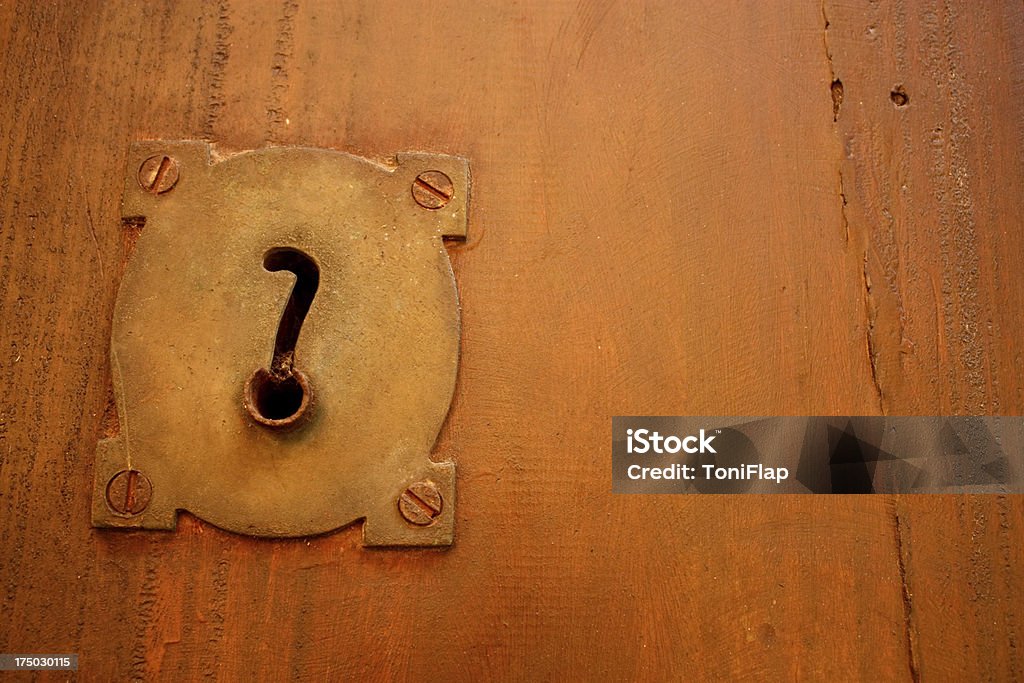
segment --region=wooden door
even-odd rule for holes
[[[612,415],[1020,414],[1024,406],[1022,233],[1024,7],[1004,2],[430,2],[25,2],[0,2],[0,378],[0,652],[76,652],[81,680],[297,679],[578,680],[727,679],[1018,680],[1024,677],[1023,506],[1016,496],[614,496],[609,489]],[[433,456],[457,462],[459,495],[454,546],[446,550],[363,549],[358,526],[301,541],[234,536],[184,514],[175,533],[98,530],[89,525],[94,449],[111,424],[110,327],[119,279],[137,233],[119,220],[128,145],[138,139],[206,139],[226,153],[275,145],[307,145],[382,159],[408,149],[468,157],[474,174],[468,240],[449,247],[463,307],[461,364],[455,399]]]

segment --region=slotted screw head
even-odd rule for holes
[[[445,174],[439,171],[432,170],[419,174],[412,185],[412,195],[416,202],[421,206],[428,209],[438,209],[448,204],[454,194],[454,187],[450,178]]]
[[[125,515],[135,515],[141,513],[149,504],[152,494],[152,485],[149,479],[138,470],[122,470],[113,476],[108,483],[106,490],[107,501],[113,511]]]
[[[436,486],[431,482],[418,482],[408,487],[398,500],[398,506],[402,515],[409,523],[419,526],[425,526],[431,524],[440,514],[443,508],[443,502],[442,497]]]
[[[148,192],[155,194],[161,194],[173,189],[179,178],[179,163],[174,159],[166,155],[156,155],[145,160],[140,167],[138,173],[138,180],[141,187]]]

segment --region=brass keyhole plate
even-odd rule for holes
[[[172,530],[180,509],[229,531],[259,536],[286,537],[323,533],[362,520],[365,545],[436,546],[452,543],[455,506],[455,465],[429,457],[451,402],[457,374],[460,328],[458,293],[443,238],[465,238],[470,173],[465,159],[437,154],[399,154],[391,167],[335,151],[284,147],[241,153],[213,162],[207,142],[147,140],[131,147],[122,206],[123,219],[145,226],[117,294],[110,355],[121,433],[97,444],[93,525]],[[125,470],[150,486],[144,506],[128,493],[133,505],[108,500],[109,483]],[[174,172],[175,182],[155,192],[139,176],[154,156]],[[449,179],[444,200],[425,205],[416,192],[423,177]],[[437,505],[409,508],[410,490],[419,492]],[[310,282],[316,269],[314,293],[298,297],[303,275]],[[300,255],[278,267],[268,265],[275,253]]]

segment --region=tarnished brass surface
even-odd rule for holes
[[[465,237],[469,178],[466,160],[437,154],[403,154],[393,169],[338,152],[301,148],[271,148],[240,154],[212,164],[207,143],[152,141],[132,145],[122,207],[124,218],[145,218],[144,229],[120,287],[113,322],[111,359],[121,433],[98,444],[92,523],[102,527],[175,528],[177,511],[182,509],[224,529],[259,536],[300,536],[330,531],[362,519],[365,545],[446,545],[452,542],[455,504],[454,463],[431,461],[428,457],[449,407],[457,374],[460,317],[456,287],[442,237]],[[306,392],[299,417],[262,420],[247,400],[267,377],[301,379]],[[319,273],[307,314],[297,322],[288,307],[295,275],[272,267],[270,254],[283,251],[307,256]],[[138,471],[153,484],[148,506],[136,515],[116,512],[107,501],[107,486],[118,471]],[[410,525],[399,510],[398,499],[416,482],[433,483],[444,503],[429,525]],[[410,191],[419,174],[437,170],[452,179],[454,193],[442,208],[420,206]],[[173,189],[155,194],[138,181],[139,166],[155,155],[170,156],[179,175]],[[289,317],[298,334],[290,351],[278,349]]]

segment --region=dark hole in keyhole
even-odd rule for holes
[[[245,405],[255,419],[262,424],[276,427],[294,424],[304,412],[309,403],[310,388],[303,374],[296,368],[295,349],[301,327],[310,308],[319,284],[319,268],[310,256],[294,248],[281,247],[269,250],[264,257],[264,268],[270,272],[288,270],[297,276],[279,325],[269,369],[257,369],[245,386]]]
[[[276,377],[264,369],[258,369],[252,378],[250,390],[251,401],[257,411],[264,419],[273,421],[284,420],[297,414],[301,409],[306,393],[304,388],[294,373],[288,377],[280,378]]]

